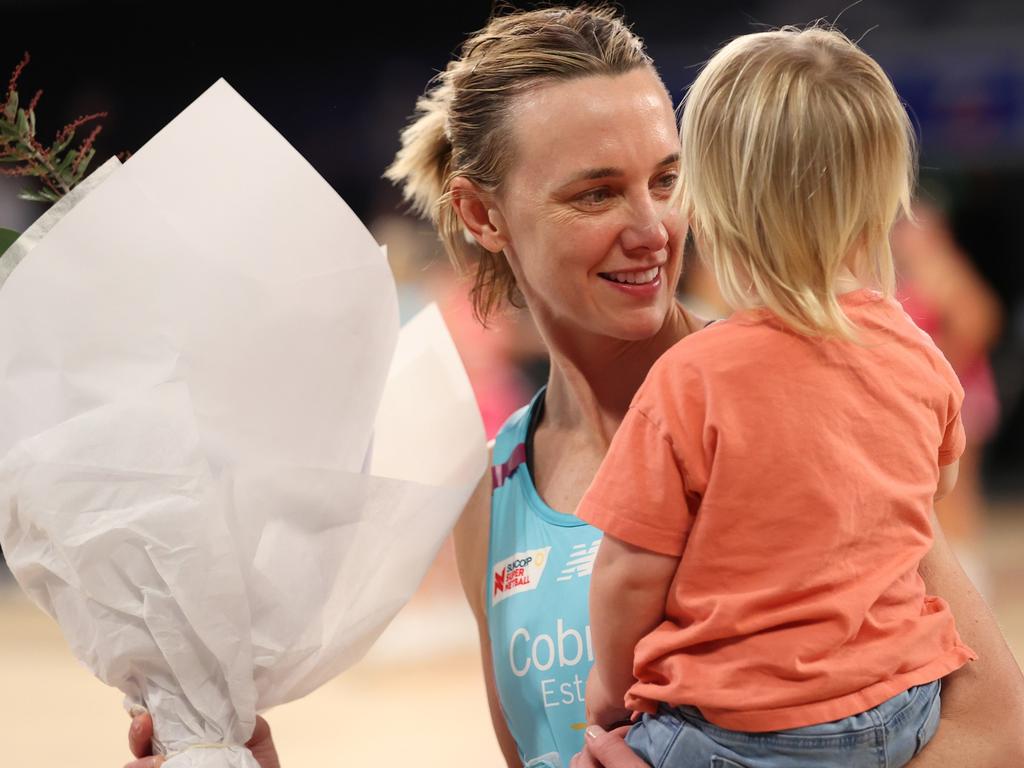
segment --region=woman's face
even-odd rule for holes
[[[505,224],[506,244],[504,250],[532,312],[540,319],[585,332],[623,340],[645,340],[660,329],[673,302],[680,271],[685,222],[679,211],[667,205],[678,175],[678,136],[671,103],[661,82],[651,70],[642,68],[619,76],[593,76],[540,87],[518,99],[511,124],[515,161],[494,202]]]

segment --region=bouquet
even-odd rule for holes
[[[483,429],[468,381],[436,308],[429,308],[399,331],[395,287],[383,251],[332,188],[225,81],[219,81],[122,165],[113,160],[76,187],[75,196],[12,247],[18,255],[0,291],[0,544],[21,587],[58,622],[74,653],[103,681],[126,692],[126,705],[151,710],[157,751],[169,755],[168,768],[257,766],[245,747],[259,710],[303,696],[359,659],[415,589],[487,465]]]

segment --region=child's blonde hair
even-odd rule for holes
[[[789,28],[741,36],[728,43],[707,64],[686,95],[681,127],[683,201],[704,254],[712,265],[725,299],[736,308],[765,306],[799,332],[851,339],[857,336],[836,298],[837,281],[845,267],[889,296],[894,292],[894,270],[888,234],[901,209],[908,216],[916,172],[915,134],[903,106],[883,69],[842,33],[818,26],[806,29]]]

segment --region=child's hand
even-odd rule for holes
[[[630,719],[631,713],[624,705],[623,696],[615,696],[609,693],[602,684],[596,672],[596,668],[592,668],[585,689],[586,722],[607,728]]]

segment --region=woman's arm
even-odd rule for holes
[[[457,565],[464,592],[477,622],[488,704],[495,733],[508,768],[522,768],[517,747],[507,725],[497,693],[487,622],[485,580],[488,569],[488,549],[490,530],[491,492],[491,478],[489,469],[484,475],[466,506],[454,531],[454,539]]]
[[[932,521],[935,537],[933,549],[921,563],[920,570],[929,594],[939,595],[951,605],[961,637],[980,657],[943,679],[941,721],[936,735],[923,752],[911,762],[914,768],[1000,768],[1024,765],[1024,678],[989,608],[961,569],[947,543],[934,515]]]

